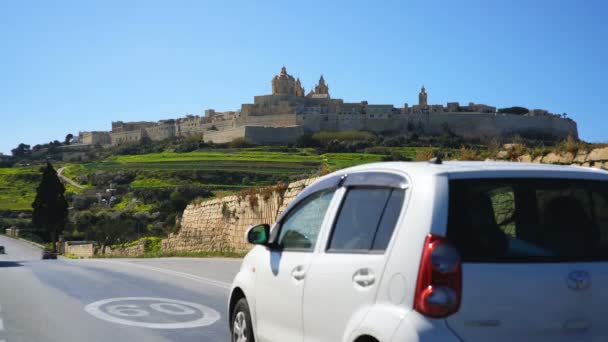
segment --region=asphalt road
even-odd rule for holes
[[[136,341],[154,342],[159,341],[229,341],[226,302],[230,283],[240,266],[240,260],[234,259],[165,258],[157,259],[133,259],[41,260],[40,249],[26,243],[0,235],[0,245],[5,246],[7,255],[0,255],[0,342],[70,341],[103,342]]]

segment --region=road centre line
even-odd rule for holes
[[[180,277],[187,279],[192,280],[203,283],[216,286],[225,289],[230,289],[231,284],[216,280],[208,278],[198,276],[188,273],[170,270],[164,268],[160,268],[151,266],[142,265],[134,263],[112,260],[96,260],[109,263],[121,264],[157,272]]]

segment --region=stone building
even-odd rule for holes
[[[271,79],[271,95],[254,96],[253,103],[242,104],[240,110],[234,111],[218,112],[212,109],[205,110],[205,115],[201,117],[192,115],[177,119],[162,120],[158,122],[112,122],[112,132],[84,132],[90,134],[81,136],[83,142],[103,141],[114,145],[139,141],[146,137],[152,140],[161,140],[175,137],[202,136],[206,142],[225,143],[241,137],[254,143],[287,143],[295,141],[299,136],[307,132],[357,130],[397,134],[408,133],[414,126],[419,135],[436,135],[445,134],[446,126],[453,133],[468,138],[476,138],[515,135],[532,135],[562,139],[569,135],[577,136],[577,127],[573,120],[538,109],[532,110],[527,115],[497,114],[496,107],[470,102],[466,107],[456,102],[448,102],[446,106],[439,104],[429,104],[427,90],[423,85],[418,95],[418,104],[409,107],[407,103],[401,108],[388,104],[370,104],[366,101],[348,102],[330,96],[329,87],[322,74],[318,82],[306,95],[301,80],[289,74],[285,66]]]
[[[87,132],[79,132],[78,141],[83,144],[90,145],[106,145],[111,144],[111,138],[109,132],[99,131],[91,131]]]

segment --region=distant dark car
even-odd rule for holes
[[[5,254],[5,247],[4,246],[0,246],[0,254]]]
[[[42,259],[57,259],[57,252],[53,251],[49,249],[44,249],[42,253]]]

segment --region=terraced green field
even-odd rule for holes
[[[215,189],[233,190],[256,185],[270,185],[279,180],[289,180],[308,177],[317,174],[321,168],[331,171],[359,164],[382,161],[383,155],[359,153],[330,153],[319,155],[312,149],[301,148],[284,151],[274,151],[270,148],[245,148],[183,153],[168,152],[140,155],[114,156],[101,161],[84,164],[68,164],[63,174],[75,180],[79,175],[93,174],[98,171],[131,171],[137,174],[136,179],[129,184],[132,188],[157,188],[188,184],[196,184]],[[184,174],[191,174],[192,180],[185,179]]]
[[[76,181],[80,175],[92,176],[100,172],[115,173],[121,171],[127,171],[135,174],[135,178],[128,185],[133,189],[158,188],[168,188],[180,185],[199,185],[223,192],[237,191],[242,188],[275,184],[278,181],[288,181],[312,176],[322,172],[329,172],[348,167],[361,164],[381,161],[387,156],[379,154],[359,153],[328,153],[317,155],[313,149],[303,148],[294,149],[266,147],[214,150],[183,153],[168,152],[138,155],[113,156],[104,160],[88,163],[55,165],[56,168],[65,167],[63,174]],[[40,175],[37,166],[27,168],[0,168],[0,210],[30,210]],[[410,159],[415,159],[417,152],[424,148],[403,147],[390,149]],[[74,187],[67,184],[66,191],[76,193],[80,191]],[[91,184],[83,184],[90,189],[95,187]]]
[[[38,169],[33,167],[20,167],[18,168],[0,168],[0,210],[31,210],[31,204],[35,197],[36,188],[40,179],[41,175]]]

